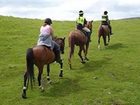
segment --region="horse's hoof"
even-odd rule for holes
[[[108,44],[105,44],[105,46],[108,46]]]
[[[87,63],[85,61],[81,61],[82,65],[83,64]]]
[[[23,93],[22,92],[22,97],[23,99],[27,99],[26,95]]]
[[[68,69],[72,70],[72,67],[70,63],[69,66],[70,68]]]
[[[43,89],[45,88],[41,89],[41,93],[42,92],[46,91]]]
[[[47,80],[50,81],[50,77],[47,76]]]
[[[89,61],[89,60],[86,56],[85,60]]]
[[[100,45],[98,45],[98,49],[100,49]]]
[[[59,77],[63,77],[63,74],[60,74]]]
[[[53,82],[50,80],[49,79],[48,84],[51,84]]]
[[[39,89],[42,91],[40,92],[44,92],[44,87],[43,86],[39,86]]]

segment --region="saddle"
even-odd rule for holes
[[[81,29],[78,29],[79,31],[83,33],[86,37],[88,37],[88,33],[85,31]]]
[[[43,46],[51,50],[51,47],[46,45],[40,45]]]
[[[104,21],[103,22],[102,20],[101,25],[108,25],[108,22]]]
[[[78,24],[77,27],[77,29],[81,31],[87,38],[89,40],[90,40],[90,36],[89,33],[83,30],[83,26],[80,24]]]

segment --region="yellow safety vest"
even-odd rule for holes
[[[106,21],[107,23],[108,19],[108,15],[102,15],[102,21]]]
[[[85,25],[84,24],[84,22],[85,18],[83,17],[79,17],[78,19],[77,17],[76,23],[79,24]]]

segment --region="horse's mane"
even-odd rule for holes
[[[62,41],[63,38],[57,36],[53,36],[53,38],[51,39],[55,40],[53,41],[61,39]]]

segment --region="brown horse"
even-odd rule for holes
[[[65,37],[63,38],[54,37],[53,40],[60,46],[60,50],[62,54],[64,54],[65,42]]]
[[[78,54],[81,60],[81,63],[85,63],[85,60],[88,60],[87,56],[89,45],[90,39],[90,35],[89,38],[86,37],[82,31],[78,30],[74,30],[70,32],[69,35],[68,40],[70,49],[69,54],[68,62],[69,62],[70,69],[72,69],[71,62],[71,58],[74,52],[75,45],[79,46],[79,50]],[[92,22],[94,21],[88,21],[86,27],[88,27],[90,30],[91,31],[90,34],[91,36],[92,30]],[[82,50],[84,53],[84,59],[82,56]]]
[[[108,26],[109,25],[100,25],[98,31],[98,47],[100,50],[100,41],[101,35],[103,37],[104,45],[105,46],[107,46],[109,44],[110,38],[110,30]],[[106,37],[108,37],[108,44],[106,41]]]
[[[38,82],[39,86],[42,90],[44,89],[41,83],[41,76],[43,72],[43,69],[44,65],[47,65],[47,80],[51,81],[50,80],[49,74],[50,72],[50,64],[54,62],[55,60],[55,55],[53,51],[54,50],[52,50],[49,48],[45,46],[36,46],[32,48],[30,48],[28,49],[26,55],[26,65],[27,69],[24,75],[24,83],[22,97],[25,98],[26,98],[26,91],[28,86],[29,80],[30,78],[31,88],[32,86],[32,81],[34,78],[34,65],[36,65],[38,69]],[[61,53],[64,53],[64,50],[65,38],[56,38],[53,40],[56,41],[56,44],[57,42],[60,46]],[[63,77],[63,64],[62,62],[58,62],[60,65],[60,72],[59,76],[62,77]]]

